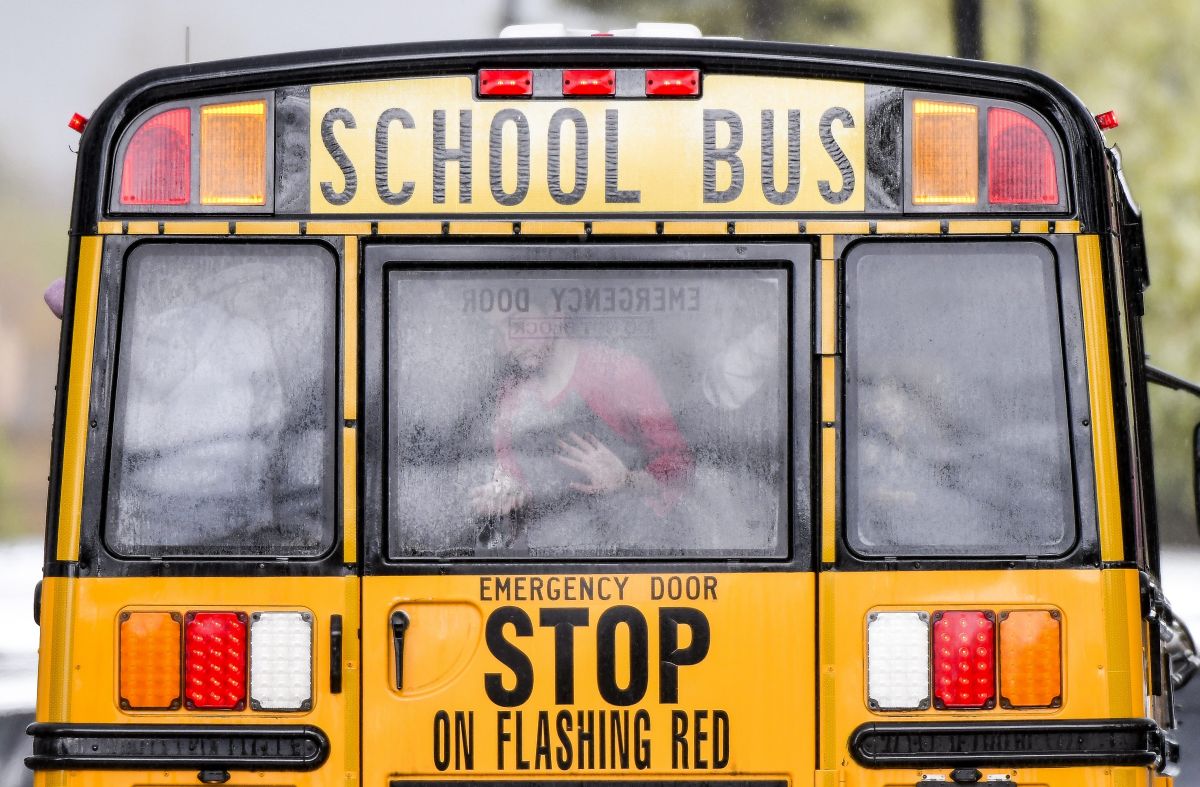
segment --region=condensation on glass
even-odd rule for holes
[[[127,258],[114,407],[106,538],[111,548],[123,555],[317,555],[332,544],[336,357],[335,261],[327,249],[309,244],[159,244],[134,247]]]
[[[394,558],[434,555],[583,558],[634,556],[781,556],[787,552],[787,439],[788,277],[784,269],[692,270],[593,270],[391,270],[388,282],[388,552]]]
[[[846,256],[846,531],[852,549],[867,556],[1041,556],[1062,554],[1075,542],[1076,530],[1057,270],[1052,251],[1038,242],[1009,241],[990,243],[862,243],[852,247]]]

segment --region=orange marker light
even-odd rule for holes
[[[1057,612],[1037,610],[1001,612],[1000,633],[1001,702],[1004,707],[1023,708],[1037,708],[1056,707],[1061,704],[1061,619]]]
[[[979,159],[979,111],[975,105],[918,99],[912,104],[912,199],[914,205],[969,205],[978,203]]]
[[[165,612],[137,612],[123,614],[120,624],[120,688],[119,695],[122,709],[179,709],[181,702],[181,620],[177,614]]]
[[[261,100],[202,106],[200,112],[200,199],[202,205],[264,205],[266,201],[266,102]]]

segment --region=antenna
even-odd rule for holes
[[[184,60],[185,64],[190,64],[190,25],[185,26],[185,35]]]

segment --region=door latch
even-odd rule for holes
[[[405,634],[410,622],[409,616],[402,610],[397,610],[392,613],[390,622],[391,624],[395,657],[396,690],[403,690],[403,678],[404,646]]]

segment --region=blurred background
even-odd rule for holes
[[[20,732],[33,706],[37,632],[30,615],[33,585],[39,577],[59,325],[41,301],[45,286],[64,271],[77,135],[65,125],[75,111],[87,116],[121,82],[147,69],[176,64],[287,51],[419,40],[493,37],[506,23],[554,21],[605,31],[643,21],[692,22],[709,34],[973,57],[1034,67],[1068,85],[1094,113],[1116,109],[1121,126],[1106,136],[1123,149],[1127,177],[1144,213],[1152,276],[1146,302],[1147,346],[1154,365],[1200,381],[1200,263],[1190,259],[1200,246],[1200,75],[1200,3],[1188,0],[928,0],[882,3],[865,0],[440,0],[436,3],[308,0],[209,0],[202,2],[60,0],[25,5],[0,28],[0,231],[7,240],[0,249],[0,582],[0,754],[19,752],[26,744]],[[1200,543],[1192,499],[1191,430],[1200,419],[1200,399],[1157,388],[1152,393],[1155,457],[1166,591],[1178,613],[1200,633]],[[1194,767],[1178,784],[1200,786],[1200,685],[1192,685],[1179,699],[1184,708],[1182,739]],[[0,758],[0,785],[18,785],[24,780],[18,757]]]

